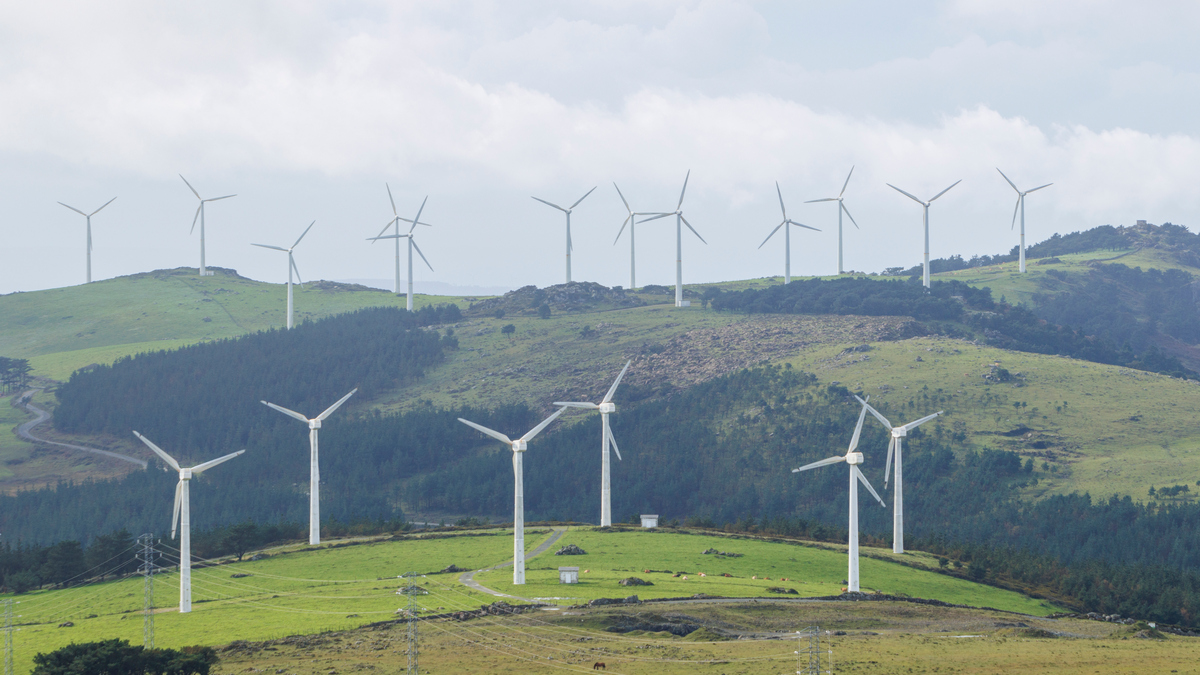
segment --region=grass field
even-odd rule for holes
[[[156,617],[156,645],[174,647],[192,644],[221,645],[237,640],[268,640],[351,628],[393,619],[408,599],[396,593],[406,572],[421,573],[419,603],[425,613],[473,609],[496,600],[458,584],[458,574],[436,574],[450,564],[474,570],[507,560],[511,554],[511,531],[493,530],[436,538],[374,541],[344,546],[290,546],[268,551],[267,557],[257,561],[234,562],[193,569],[193,612],[184,616],[169,609],[177,605],[178,575],[169,571],[155,576]],[[530,583],[516,590],[503,581],[512,571],[501,570],[476,576],[487,586],[517,594],[577,595],[583,597],[623,597],[637,592],[641,597],[688,596],[698,593],[781,598],[764,590],[771,585],[794,587],[804,596],[838,594],[845,569],[845,553],[825,548],[712,536],[632,532],[605,533],[573,529],[560,541],[576,543],[588,550],[588,556],[556,557],[549,552],[530,560]],[[39,591],[15,597],[20,630],[14,639],[18,673],[28,669],[33,654],[72,643],[115,637],[141,644],[143,585],[140,577],[58,590]],[[1019,594],[885,562],[864,559],[863,585],[884,590],[1044,615],[1053,608]],[[687,581],[662,574],[637,574],[654,580],[655,586],[628,590],[615,582],[642,565],[665,569],[729,571],[736,579],[690,576]],[[557,585],[557,564],[577,564],[592,570],[577,587]],[[745,557],[720,560],[699,554],[708,546],[743,553]],[[529,529],[526,540],[531,550],[549,535],[549,530]],[[757,582],[745,577],[759,573],[775,580]],[[779,581],[777,575],[798,575],[792,583]],[[171,540],[162,545],[170,553]]]

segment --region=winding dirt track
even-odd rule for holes
[[[483,586],[474,580],[474,575],[479,572],[493,570],[513,566],[511,560],[488,568],[462,573],[459,578],[459,582],[472,589],[498,597],[510,598],[530,602],[535,602],[531,599],[505,594]],[[564,527],[555,527],[551,536],[531,552],[526,555],[526,560],[545,552],[568,530]]]
[[[52,441],[37,437],[30,433],[32,429],[50,418],[50,414],[28,402],[29,398],[43,390],[40,389],[32,389],[21,394],[20,399],[26,401],[23,406],[27,411],[36,415],[35,419],[24,422],[17,427],[16,432],[19,437],[30,442],[56,446],[99,455],[131,463],[144,469],[148,465],[145,460],[114,452],[101,449]]]

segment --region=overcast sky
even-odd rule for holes
[[[1009,225],[1016,196],[995,170],[998,166],[1023,188],[1055,182],[1027,200],[1029,241],[1103,224],[1131,224],[1137,219],[1195,225],[1200,206],[1200,51],[1195,40],[1200,4],[1192,2],[969,0],[937,2],[738,2],[729,0],[568,2],[439,2],[2,3],[0,9],[0,293],[66,286],[84,281],[85,220],[56,201],[90,212],[115,195],[118,199],[93,219],[95,279],[199,263],[199,236],[188,234],[197,201],[178,176],[181,172],[205,197],[238,193],[208,209],[207,262],[268,282],[286,280],[285,255],[249,246],[251,242],[289,246],[313,219],[317,223],[295,254],[304,279],[390,278],[391,246],[366,242],[392,217],[384,182],[389,183],[402,216],[411,217],[428,194],[418,242],[437,272],[418,267],[417,279],[489,287],[563,282],[564,218],[531,195],[566,205],[598,185],[572,216],[574,279],[628,285],[628,232],[612,245],[625,213],[613,181],[639,211],[673,210],[686,172],[692,170],[683,212],[709,244],[684,233],[684,280],[691,283],[782,274],[783,239],[756,247],[781,219],[774,184],[779,181],[792,218],[823,230],[793,232],[793,274],[830,274],[836,267],[836,207],[802,201],[836,195],[854,165],[845,201],[862,230],[846,224],[846,267],[867,272],[920,262],[920,207],[884,185],[889,182],[925,198],[962,178],[931,210],[932,256],[1005,252],[1017,242]],[[674,283],[674,219],[638,226],[638,283]]]

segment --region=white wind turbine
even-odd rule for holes
[[[570,220],[571,214],[574,208],[596,189],[595,186],[568,208],[564,208],[558,205],[537,197],[531,197],[535,200],[564,212],[566,219],[566,282],[571,283],[571,255],[573,248],[570,232]]]
[[[837,201],[839,206],[838,213],[839,217],[838,222],[838,274],[844,273],[843,260],[843,250],[842,217],[843,211],[857,229],[860,229],[850,213],[843,203],[843,196],[854,169],[853,165],[851,170],[838,197],[825,198],[807,201],[804,203],[812,203],[832,201]]]
[[[462,418],[457,418],[460,422],[504,443],[511,448],[515,483],[514,498],[514,545],[513,568],[513,585],[525,584],[524,521],[523,476],[523,456],[527,448],[527,443],[564,412],[566,407],[558,410],[520,438],[515,441],[503,434]]]
[[[613,244],[615,245],[628,224],[630,231],[630,247],[631,251],[630,276],[631,280],[629,290],[636,290],[635,265],[635,231],[634,227],[635,223],[635,217],[648,214],[633,211],[614,181],[614,186],[617,190],[628,212],[628,216],[623,223]]]
[[[1019,209],[1021,227],[1020,231],[1019,252],[1019,273],[1026,273],[1025,250],[1025,218],[1024,199],[1027,194],[1053,185],[1053,183],[1043,185],[1026,191],[1021,191],[997,166],[997,170],[1013,189],[1017,192],[1018,196],[1013,215],[1013,224],[1010,229],[1015,225],[1018,211]]]
[[[316,545],[320,543],[319,487],[320,479],[318,444],[318,432],[322,425],[322,421],[326,419],[356,392],[357,387],[313,419],[308,418],[299,413],[266,401],[259,401],[277,411],[306,423],[309,427],[310,453],[310,512],[309,545]]]
[[[200,196],[193,186],[180,174],[180,177],[199,200],[199,205],[196,213],[194,217],[192,227],[189,234],[193,233],[198,219],[200,226],[200,259],[199,276],[208,276],[212,274],[207,271],[205,260],[205,203],[230,198],[238,195],[233,194],[215,198],[205,199]]]
[[[91,283],[91,265],[92,237],[90,223],[90,218],[111,203],[117,198],[115,197],[91,213],[85,213],[62,202],[57,202],[70,210],[85,216],[87,223],[87,242],[86,273],[86,283]]]
[[[849,515],[848,588],[849,592],[859,592],[859,559],[858,502],[857,486],[860,481],[882,506],[886,505],[870,484],[858,467],[863,463],[863,453],[856,452],[864,421],[867,407],[865,403],[861,412],[846,455],[827,458],[792,470],[796,473],[820,467],[844,462],[849,465]]]
[[[432,267],[415,243],[413,232],[417,225],[431,227],[431,225],[420,221],[420,217],[429,196],[426,196],[414,219],[410,220],[398,216],[389,186],[385,184],[393,210],[394,218],[385,225],[379,236],[368,239],[374,241],[382,239],[395,239],[395,295],[401,295],[400,259],[400,239],[408,239],[408,279],[406,309],[410,311],[414,309],[413,266],[412,255],[414,248],[432,272]],[[400,234],[400,221],[412,224],[407,234]],[[394,234],[384,235],[388,228],[394,226],[395,230]]]
[[[609,446],[616,453],[618,460],[622,459],[612,433],[609,420],[609,415],[616,412],[616,405],[611,401],[618,386],[632,361],[628,361],[602,400],[599,404],[587,402],[557,402],[553,405],[593,410],[597,410],[601,413],[602,425],[602,474],[601,497],[601,516],[600,523],[601,527],[611,526],[611,492]]]
[[[888,186],[909,197],[923,206],[924,242],[924,261],[923,284],[927,289],[930,285],[929,230],[929,208],[931,203],[962,181],[960,179],[927,201],[923,201],[911,194],[894,186],[889,183]]]
[[[275,250],[286,252],[288,256],[287,308],[287,314],[286,321],[288,330],[293,328],[293,289],[292,274],[294,269],[297,282],[302,283],[298,270],[293,258],[293,250],[300,242],[315,223],[314,220],[290,248],[285,248],[276,246],[259,244],[252,244],[252,245]]]
[[[792,225],[815,231],[820,231],[820,230],[789,219],[786,214],[786,209],[782,197],[778,182],[776,182],[777,192],[779,199],[783,217],[783,221],[773,229],[767,237],[758,248],[761,249],[773,235],[786,225]],[[790,268],[790,227],[784,229],[785,235],[785,284],[790,283],[791,279]],[[840,241],[840,227],[839,229],[839,243]]]
[[[675,307],[683,307],[682,268],[682,250],[681,223],[687,226],[703,243],[708,244],[690,224],[683,215],[681,208],[691,170],[688,170],[676,210],[672,212],[656,213],[640,221],[642,223],[670,216],[676,216],[677,232],[676,288]]]
[[[944,411],[937,412],[902,426],[894,426],[874,408],[861,398],[855,396],[865,407],[874,416],[889,430],[891,437],[889,444],[887,458],[885,464],[885,476],[884,485],[886,489],[894,455],[895,460],[894,513],[893,551],[898,554],[904,552],[903,492],[902,473],[902,439],[906,437],[908,432],[925,423],[941,415]]]
[[[132,431],[136,436],[179,474],[179,481],[176,488],[172,521],[171,538],[175,537],[177,524],[180,532],[180,613],[191,612],[191,604],[190,497],[189,485],[192,478],[206,470],[245,453],[244,449],[190,468],[182,468],[175,459],[137,431]]]

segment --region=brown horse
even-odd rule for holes
[[[606,670],[606,664],[603,662],[598,662],[593,665],[593,670]]]

